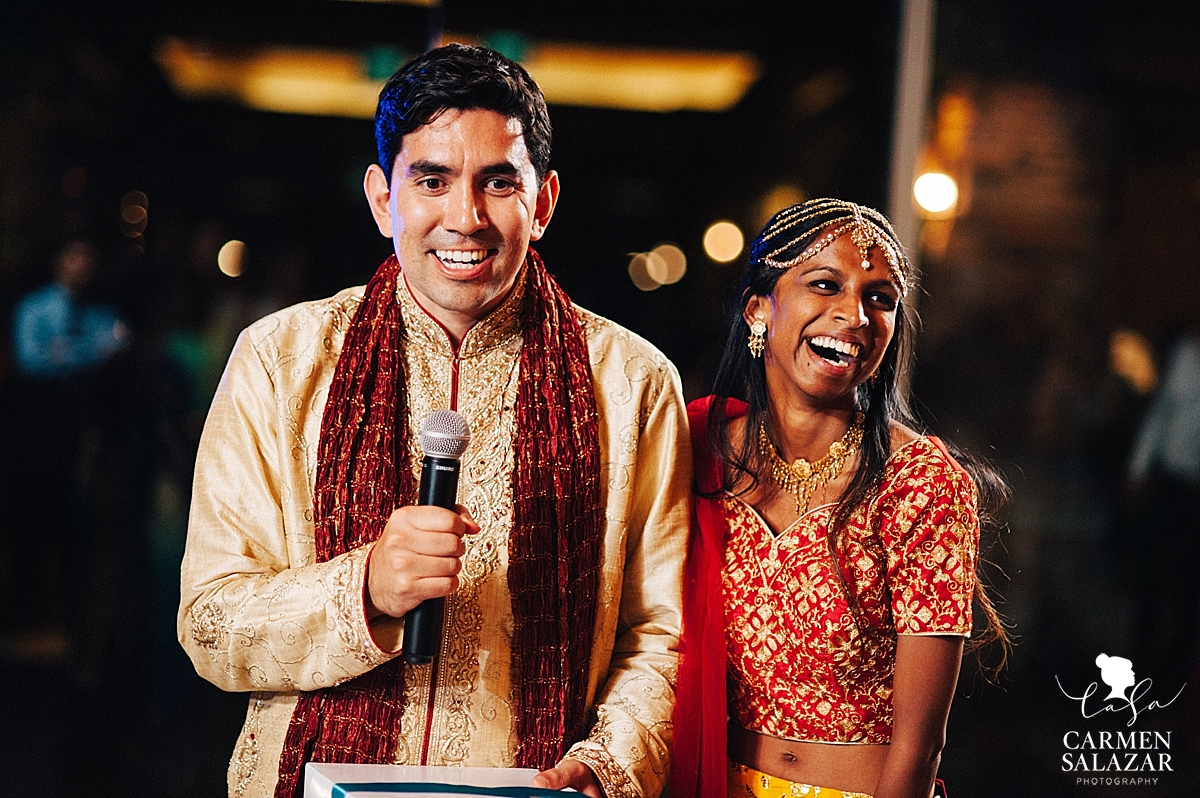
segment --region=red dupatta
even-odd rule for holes
[[[695,465],[697,492],[693,506],[683,594],[683,620],[674,722],[675,735],[670,795],[674,798],[709,798],[726,794],[727,760],[726,650],[723,590],[721,575],[727,524],[719,501],[699,495],[720,490],[723,479],[722,463],[714,456],[708,442],[708,414],[715,397],[708,396],[691,402],[687,408]],[[728,419],[739,418],[749,412],[746,403],[730,398],[725,405]]]

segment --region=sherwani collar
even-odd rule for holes
[[[512,288],[501,304],[471,327],[464,336],[456,352],[445,329],[416,299],[403,272],[397,286],[396,295],[400,305],[407,341],[426,347],[427,351],[449,357],[468,357],[480,355],[510,343],[513,338],[521,335],[521,312],[526,291],[528,268],[523,265]]]

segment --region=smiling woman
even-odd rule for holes
[[[732,320],[713,395],[690,407],[698,493],[689,553],[672,793],[678,796],[809,794],[819,784],[821,794],[882,798],[932,794],[964,641],[972,629],[972,600],[977,601],[987,621],[982,639],[1005,636],[997,614],[976,579],[980,521],[1007,489],[990,469],[921,432],[903,391],[913,328],[904,300],[917,279],[888,220],[872,209],[839,200],[819,199],[794,206],[774,216],[751,247],[738,314]]]
[[[898,302],[904,286],[893,274],[879,247],[864,253],[846,236],[838,236],[832,241],[780,271],[774,290],[770,294],[749,296],[743,314],[748,325],[761,320],[767,327],[764,363],[777,406],[791,408],[805,405],[828,411],[848,408],[854,399],[854,390],[879,368],[894,334]]]

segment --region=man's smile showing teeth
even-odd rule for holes
[[[474,265],[480,263],[494,252],[491,250],[479,250],[434,250],[435,256],[444,263],[448,265],[465,266]]]
[[[832,363],[840,365],[846,365],[859,354],[860,346],[852,342],[843,341],[827,336],[815,336],[807,340],[809,348],[820,357]]]

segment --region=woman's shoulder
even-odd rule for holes
[[[871,512],[883,520],[880,528],[884,541],[889,547],[910,540],[920,527],[928,533],[935,529],[944,529],[952,519],[972,519],[977,515],[978,493],[974,480],[956,459],[941,438],[904,428],[892,432],[892,455],[887,462],[880,487],[871,500]],[[977,528],[977,521],[968,525]]]
[[[952,454],[944,441],[935,436],[917,431],[905,425],[896,423],[891,427],[891,452],[885,468],[884,482],[886,487],[898,487],[897,483],[911,483],[914,479],[942,481],[973,485],[970,475]]]
[[[893,456],[898,452],[916,441],[925,437],[923,434],[901,423],[895,422],[891,426],[891,444],[890,451]]]

